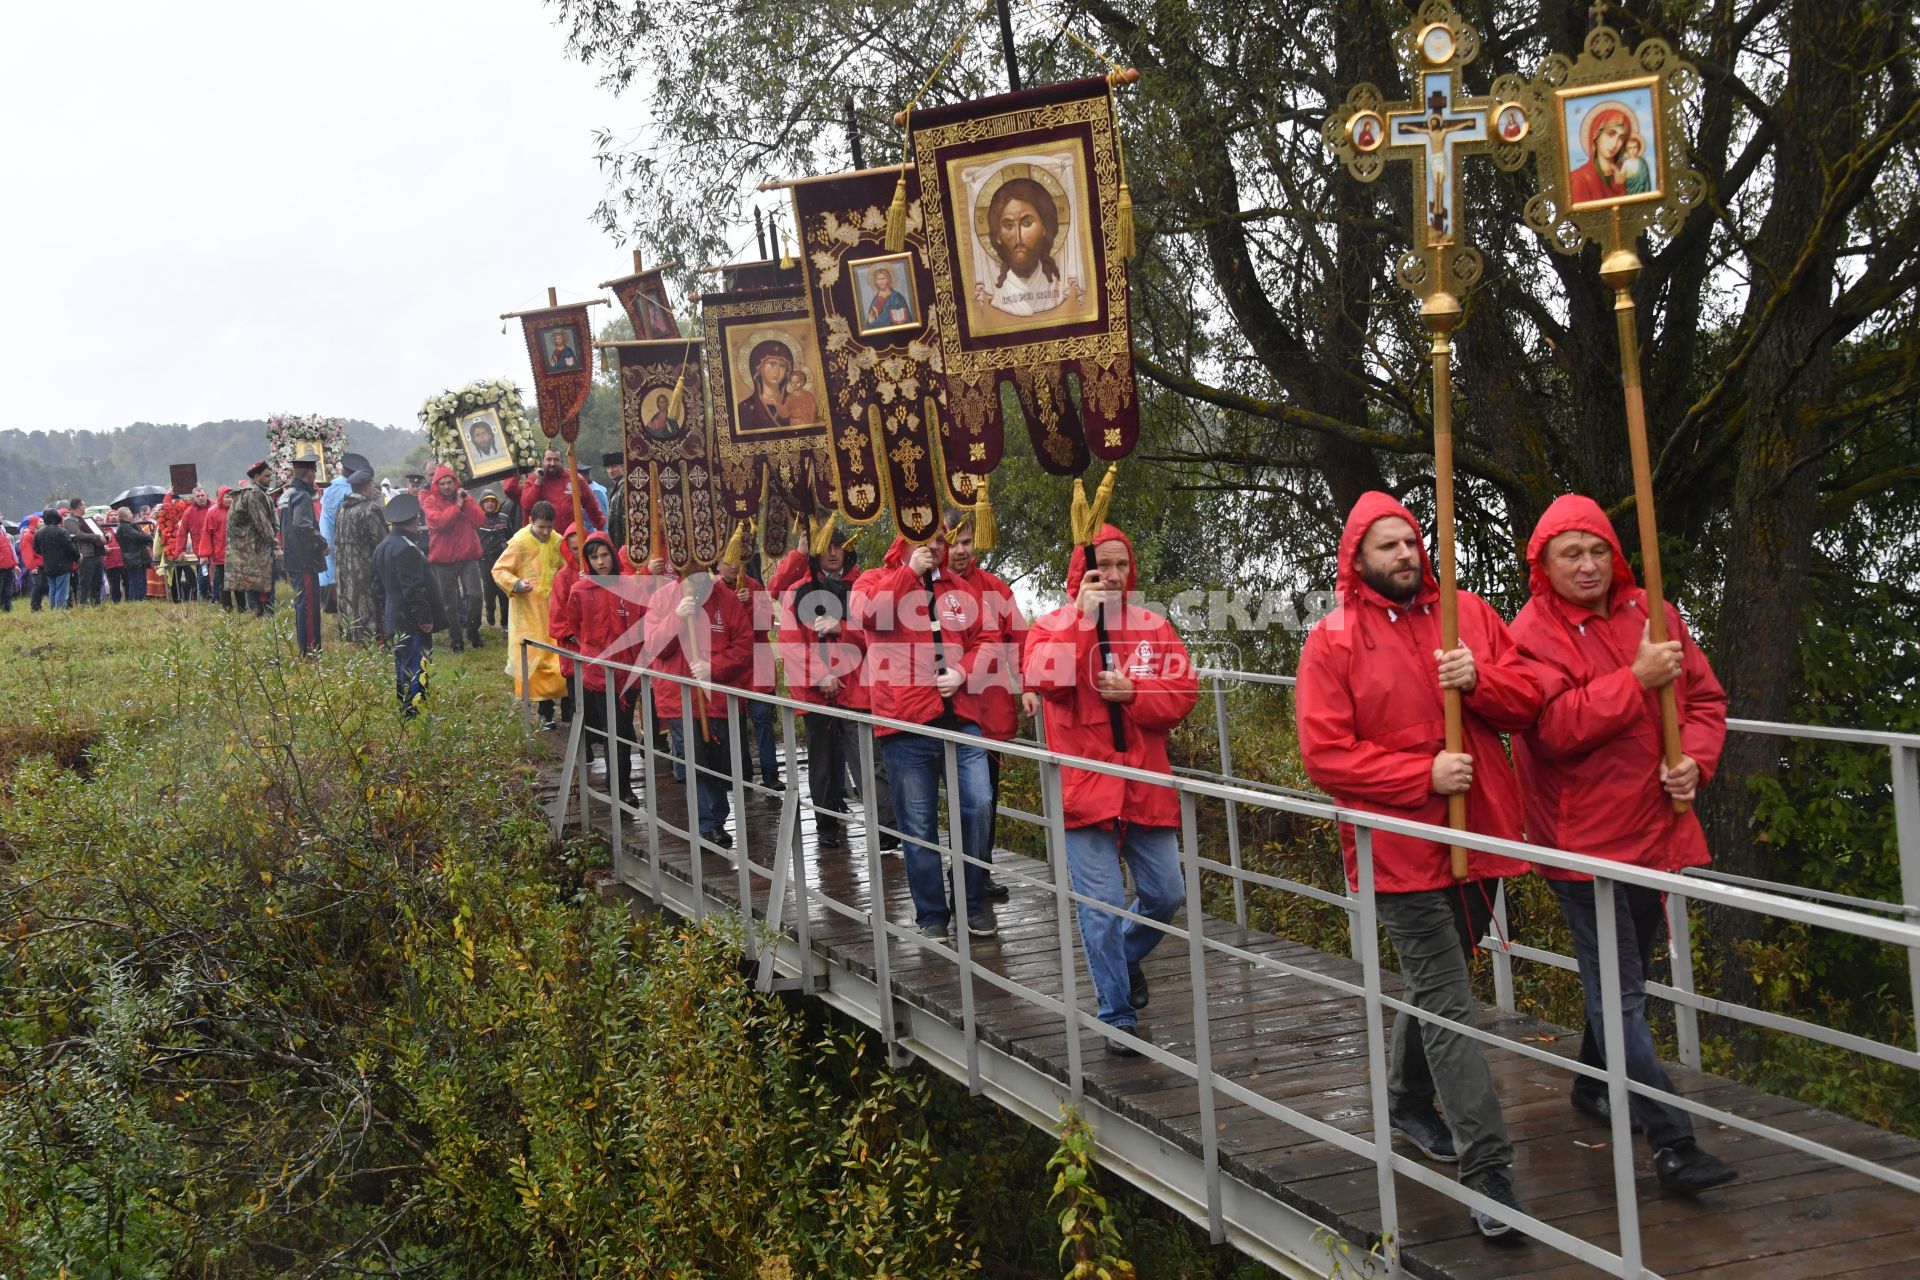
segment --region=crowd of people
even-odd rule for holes
[[[1001,762],[983,745],[948,745],[913,728],[936,727],[982,743],[1014,739],[1023,717],[1041,720],[1048,749],[1079,762],[1062,768],[1067,865],[1084,949],[1110,1054],[1136,1055],[1150,992],[1143,964],[1185,902],[1176,791],[1101,768],[1171,775],[1167,738],[1197,704],[1196,670],[1172,624],[1137,601],[1138,565],[1127,534],[1104,524],[1065,569],[1067,604],[1029,623],[1007,585],[976,560],[972,516],[955,510],[925,545],[897,539],[871,569],[831,518],[815,523],[760,581],[739,528],[711,573],[678,574],[658,546],[638,565],[629,553],[618,455],[608,455],[611,502],[550,450],[537,473],[476,500],[444,466],[381,505],[365,460],[353,455],[323,495],[301,467],[275,507],[260,463],[238,489],[174,500],[158,514],[122,511],[110,539],[70,529],[79,501],[36,517],[17,558],[31,570],[33,604],[140,597],[126,588],[159,557],[173,598],[223,599],[230,608],[270,608],[276,563],[291,586],[302,649],[319,648],[321,613],[333,608],[345,638],[393,646],[397,695],[406,714],[418,712],[434,637],[477,648],[493,625],[508,629],[505,670],[547,728],[579,717],[595,773],[636,810],[634,748],[643,686],[680,778],[692,767],[700,838],[727,847],[734,722],[746,773],[783,787],[770,707],[740,694],[783,691],[806,706],[807,780],[822,850],[845,849],[850,787],[898,839],[918,930],[927,939],[996,937],[995,903],[1008,895],[991,877]],[[1711,778],[1726,734],[1725,694],[1675,609],[1666,607],[1666,642],[1654,642],[1647,601],[1600,506],[1570,494],[1549,507],[1528,543],[1531,599],[1510,624],[1476,595],[1459,593],[1459,644],[1442,650],[1437,588],[1416,518],[1388,494],[1368,493],[1353,508],[1338,549],[1338,607],[1311,629],[1300,661],[1295,702],[1302,763],[1311,780],[1346,807],[1444,827],[1450,797],[1464,795],[1468,830],[1667,871],[1705,864],[1708,848],[1690,804]],[[1375,831],[1370,842],[1372,890],[1415,1009],[1469,1027],[1479,1017],[1469,967],[1502,880],[1533,867],[1476,851],[1458,880],[1446,842]],[[1501,1103],[1480,1040],[1403,1013],[1392,1028],[1390,1127],[1494,1205],[1518,1209]],[[1600,936],[1591,877],[1543,868],[1569,925],[1586,1001],[1580,1063],[1599,1069],[1617,1052],[1631,1081],[1671,1094],[1646,1017],[1646,980],[1665,919],[1659,894],[1617,883],[1612,893],[1623,1044],[1604,1042]],[[1687,1111],[1632,1091],[1631,1126],[1648,1140],[1661,1186],[1690,1195],[1730,1182],[1736,1171],[1699,1147]],[[943,787],[966,860],[958,891],[939,851]],[[1577,1075],[1571,1105],[1610,1123],[1605,1083]],[[1670,688],[1678,705],[1684,754],[1668,765],[1659,700]],[[1449,690],[1462,699],[1465,750],[1447,751],[1444,704]],[[881,717],[869,776],[849,712]],[[1355,829],[1341,827],[1349,885],[1362,885]],[[1500,1213],[1476,1207],[1473,1221],[1490,1238],[1510,1231]],[[641,680],[643,670],[695,681]]]

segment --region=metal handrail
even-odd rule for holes
[[[972,991],[980,981],[1066,1021],[1069,1087],[1076,1098],[1083,1092],[1080,1034],[1088,1030],[1122,1042],[1196,1083],[1204,1118],[1219,1094],[1375,1162],[1380,1188],[1383,1248],[1397,1267],[1399,1233],[1394,1178],[1409,1178],[1469,1206],[1498,1214],[1535,1238],[1620,1277],[1654,1276],[1642,1265],[1627,1099],[1635,1092],[1920,1193],[1920,1177],[1730,1112],[1647,1088],[1626,1078],[1624,1053],[1612,1053],[1604,1070],[1425,1011],[1383,992],[1373,891],[1373,838],[1381,832],[1443,842],[1594,877],[1607,1042],[1622,1044],[1612,895],[1623,884],[1838,931],[1920,954],[1920,924],[1742,884],[1704,880],[1348,808],[1327,800],[1235,784],[1229,760],[1218,778],[1171,775],[1066,755],[1037,743],[1003,742],[614,662],[538,641],[522,640],[522,671],[533,647],[573,658],[577,691],[585,698],[582,671],[590,665],[637,676],[648,728],[640,744],[618,739],[613,706],[618,679],[606,679],[608,739],[645,751],[646,814],[653,813],[652,684],[666,682],[727,695],[731,786],[741,799],[740,708],[749,699],[778,709],[791,770],[797,715],[825,713],[859,728],[869,877],[866,905],[838,901],[810,882],[802,851],[800,814],[814,808],[795,778],[783,793],[773,869],[749,862],[742,810],[738,848],[728,849],[685,831],[694,849],[731,860],[738,875],[741,910],[752,913],[751,872],[774,877],[767,899],[767,926],[785,938],[791,892],[793,941],[806,981],[813,976],[807,917],[814,903],[866,922],[873,932],[883,1038],[895,1042],[887,941],[922,948],[952,961],[960,971],[968,1083],[982,1088]],[[872,731],[877,729],[908,731],[943,744],[950,795],[957,789],[956,747],[967,746],[1033,762],[1040,771],[1042,802],[1038,818],[1046,832],[1057,910],[1063,993],[1056,998],[979,965],[963,927],[949,946],[885,918],[884,868],[876,851]],[[1606,1082],[1614,1114],[1612,1142],[1620,1252],[1615,1253],[1525,1214],[1519,1215],[1393,1151],[1386,1117],[1384,1012],[1394,1010],[1550,1066]],[[1249,882],[1290,892],[1309,888],[1205,858],[1200,854],[1195,803],[1199,797],[1351,826],[1356,834],[1359,887],[1342,900],[1321,890],[1307,896],[1346,907],[1354,919],[1353,941],[1363,980],[1356,985],[1205,936],[1200,868],[1232,878],[1237,894]],[[1375,1118],[1371,1137],[1351,1134],[1258,1094],[1214,1070],[1210,1060],[1206,965],[1208,951],[1362,998],[1368,1012],[1368,1049]],[[1161,924],[1073,891],[1067,883],[1062,769],[1086,768],[1175,790],[1181,799],[1180,845],[1187,878],[1186,925]],[[1103,909],[1186,941],[1192,965],[1195,1039],[1193,1059],[1099,1022],[1078,1006],[1069,907]],[[606,794],[589,787],[585,768],[577,768],[582,823],[595,799],[611,808],[615,871],[628,879],[621,820],[626,811],[613,792],[613,755]],[[992,865],[963,852],[958,805],[950,805],[946,837],[930,846],[949,859],[956,901],[963,901],[966,865]],[[1210,1122],[1198,1129],[1208,1176],[1207,1213],[1215,1240],[1224,1239],[1217,1137]],[[697,810],[692,698],[681,698],[689,814]],[[1920,1070],[1920,1055],[1851,1036],[1842,1044]],[[563,762],[559,824],[585,740],[576,721]],[[657,820],[649,820],[650,884],[661,892]],[[690,859],[695,916],[703,912],[703,856]],[[1751,1009],[1788,1033],[1809,1034],[1808,1024]],[[760,954],[763,982],[771,975],[771,949]],[[1720,1011],[1721,1003],[1694,998],[1696,1006]]]

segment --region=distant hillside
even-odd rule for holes
[[[266,454],[266,420],[230,420],[196,425],[139,423],[109,432],[0,430],[0,511],[10,519],[45,506],[50,499],[79,495],[90,503],[103,502],[135,484],[167,484],[170,463],[195,462],[207,487],[240,482],[248,465]],[[424,444],[424,434],[418,427],[392,428],[348,420],[348,447],[367,456],[378,472],[397,473],[403,461]]]

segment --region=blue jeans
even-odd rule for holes
[[[779,766],[775,750],[775,735],[774,731],[775,709],[768,703],[754,701],[747,704],[758,758],[761,785],[771,786],[779,779]]]
[[[1113,828],[1090,826],[1067,828],[1065,837],[1070,885],[1076,893],[1163,923],[1170,921],[1184,903],[1185,887],[1180,865],[1176,833],[1174,828],[1123,825]],[[1130,967],[1140,964],[1165,936],[1157,930],[1085,903],[1077,903],[1076,915],[1103,1022],[1122,1028],[1135,1028],[1138,1016],[1130,1001]],[[1132,870],[1137,895],[1131,903],[1124,902],[1123,857]]]
[[[701,833],[710,835],[724,829],[730,810],[731,757],[727,743],[728,725],[727,720],[709,718],[707,740],[700,739],[696,722],[692,759],[699,768],[696,785],[698,826]],[[670,747],[674,755],[686,758],[683,721],[677,718],[669,722]],[[677,766],[673,770],[676,781],[684,781],[683,767]]]
[[[74,578],[72,573],[46,575],[48,604],[52,608],[67,608],[71,606],[71,591]]]
[[[954,915],[948,880],[939,851],[930,846],[939,841],[939,792],[945,773],[945,743],[916,734],[898,733],[879,738],[897,827],[904,835],[903,855],[918,924],[922,927],[944,927]],[[988,859],[991,793],[984,748],[955,746],[962,853],[969,858]],[[963,870],[968,914],[984,909],[985,868],[968,863]],[[963,725],[963,731],[978,737],[978,726]]]
[[[1659,1059],[1646,1015],[1645,966],[1664,918],[1657,891],[1615,883],[1614,909],[1627,1075],[1632,1081],[1670,1093],[1675,1090]],[[1606,1059],[1595,887],[1591,881],[1549,881],[1569,925],[1584,992],[1587,1040],[1582,1043],[1582,1060],[1604,1067]],[[1642,1126],[1651,1147],[1655,1150],[1694,1135],[1691,1118],[1686,1112],[1641,1095],[1629,1093],[1630,1117]],[[1604,1085],[1581,1091],[1603,1093]],[[1579,1078],[1576,1088],[1587,1085],[1585,1078]]]

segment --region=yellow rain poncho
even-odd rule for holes
[[[492,567],[493,578],[510,600],[508,656],[505,669],[514,681],[515,696],[529,696],[536,701],[557,700],[566,693],[567,685],[555,653],[538,649],[528,651],[528,679],[530,691],[521,689],[521,641],[528,640],[552,643],[549,627],[549,606],[554,577],[563,562],[563,543],[558,533],[550,533],[544,540],[535,536],[530,526],[516,531]],[[529,592],[514,594],[515,582],[523,578],[533,585]]]

